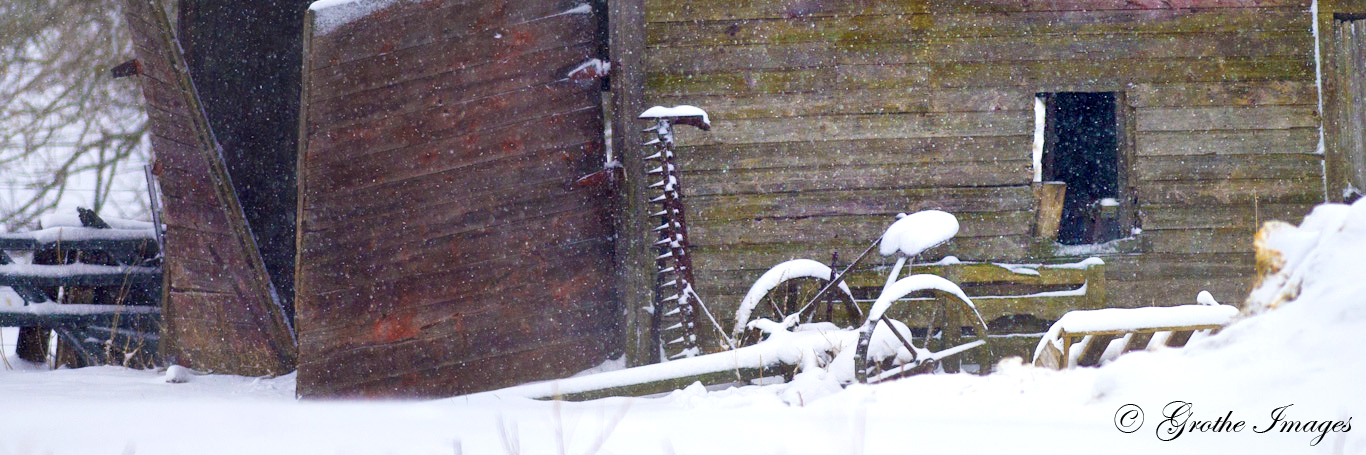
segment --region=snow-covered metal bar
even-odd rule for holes
[[[672,391],[700,381],[704,384],[715,384],[744,381],[776,374],[779,368],[800,363],[806,353],[831,351],[837,349],[850,332],[830,332],[806,331],[802,332],[776,332],[779,336],[754,345],[717,353],[589,375],[528,384],[487,392],[480,395],[517,396],[539,399],[585,400],[611,396],[638,396]]]
[[[0,306],[0,326],[53,328],[82,327],[96,325],[130,327],[157,321],[160,316],[160,307],[113,305],[71,304],[44,303],[21,306]]]
[[[57,248],[72,250],[100,250],[135,251],[156,245],[156,232],[151,229],[104,229],[84,227],[70,227],[62,226],[20,233],[0,233],[0,250],[31,250]]]
[[[0,265],[0,286],[22,286],[45,287],[68,286],[115,286],[137,284],[155,284],[161,280],[161,272],[157,267],[99,265],[77,263],[60,265],[8,264]]]

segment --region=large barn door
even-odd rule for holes
[[[154,167],[162,191],[165,231],[164,329],[160,349],[168,361],[204,370],[249,375],[282,374],[294,368],[295,341],[235,191],[219,146],[212,132],[162,2],[155,0],[126,0],[124,13],[132,33],[137,61],[126,67],[139,76],[146,102]]]
[[[1338,145],[1344,157],[1347,183],[1355,190],[1343,195],[1346,200],[1359,197],[1366,192],[1366,19],[1336,20],[1334,34],[1336,70],[1338,93]]]
[[[601,362],[615,346],[616,321],[621,311],[614,297],[609,193],[603,185],[574,184],[581,177],[603,169],[605,158],[600,82],[591,71],[574,72],[601,53],[598,12],[581,0],[519,0],[481,1],[438,0],[421,2],[353,2],[311,11],[306,25],[299,175],[300,198],[297,315],[300,343],[299,394],[306,396],[442,396],[567,375]]]

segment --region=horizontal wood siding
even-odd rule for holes
[[[300,344],[299,393],[304,396],[447,396],[568,375],[601,362],[615,346],[618,306],[612,281],[612,228],[606,189],[574,186],[577,178],[601,169],[605,160],[599,80],[567,80],[568,71],[598,52],[596,12],[568,12],[581,2],[512,0],[482,2],[450,1],[399,3],[324,34],[307,32],[300,163],[299,256],[297,274]]]
[[[295,368],[296,345],[230,181],[222,155],[205,116],[160,0],[126,0],[124,13],[133,36],[135,54],[143,69],[139,77],[149,117],[154,165],[162,196],[166,268],[163,305],[163,336],[158,346],[166,361],[201,370],[252,376],[287,373]]]
[[[701,294],[726,326],[744,289],[768,267],[794,257],[850,259],[894,220],[895,213],[934,208],[956,212],[963,226],[959,238],[927,255],[989,261],[1049,260],[1031,256],[1033,201],[1030,188],[1034,93],[1064,91],[1122,91],[1133,121],[1130,175],[1139,201],[1143,255],[1119,259],[1110,270],[1112,305],[1129,306],[1152,303],[1142,290],[1176,278],[1185,280],[1159,304],[1188,303],[1202,287],[1211,289],[1221,301],[1241,302],[1252,268],[1243,267],[1257,222],[1272,218],[1301,216],[1322,197],[1321,156],[1315,154],[1319,124],[1309,1],[1181,1],[1081,0],[1038,2],[1000,0],[815,2],[771,0],[647,0],[647,94],[648,104],[694,104],[711,113],[712,131],[680,130],[678,140]],[[1149,256],[1162,265],[1219,268],[1218,276],[1175,275],[1142,261]]]

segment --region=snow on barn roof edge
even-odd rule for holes
[[[418,3],[426,0],[319,0],[310,4],[309,9],[313,14],[313,24],[314,33],[320,35],[329,33],[346,24],[367,16],[401,1]],[[592,14],[592,6],[585,2],[549,17],[571,14]]]
[[[314,32],[318,34],[326,34],[341,26],[373,13],[397,2],[399,0],[320,0],[310,4],[309,9],[313,14],[313,24]]]

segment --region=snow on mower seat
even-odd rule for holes
[[[1165,307],[1117,308],[1068,312],[1053,325],[1040,341],[1035,351],[1033,361],[1034,365],[1057,369],[1063,369],[1081,366],[1096,366],[1127,352],[1144,349],[1150,350],[1162,347],[1181,347],[1193,340],[1205,337],[1221,329],[1232,321],[1239,311],[1236,307],[1218,304],[1207,292],[1202,292],[1197,300],[1200,304]]]

